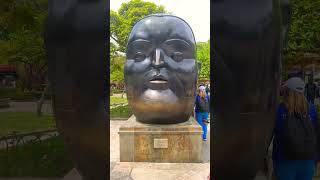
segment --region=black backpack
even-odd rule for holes
[[[207,97],[204,98],[200,97],[199,98],[199,103],[198,104],[200,113],[201,112],[209,112],[209,101]]]
[[[284,124],[282,140],[284,158],[288,160],[307,160],[314,159],[316,155],[317,149],[317,141],[316,134],[309,116],[305,117],[300,115],[294,114],[296,115],[291,115],[285,120]]]

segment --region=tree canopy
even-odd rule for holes
[[[47,15],[48,4],[48,0],[0,0],[0,64],[13,64],[17,66],[20,77],[18,84],[23,88],[30,89],[32,84],[39,84],[43,83],[47,73],[47,67],[43,41],[44,21]],[[290,0],[290,4],[292,9],[292,17],[288,37],[288,46],[284,51],[284,66],[294,63],[306,52],[320,54],[320,0]],[[151,2],[145,2],[141,0],[132,0],[126,3],[123,3],[117,12],[111,10],[110,15],[110,66],[110,77],[112,82],[123,82],[123,68],[125,60],[124,52],[125,52],[129,33],[134,24],[140,19],[148,15],[158,13],[168,13],[164,6],[159,6]],[[198,42],[197,47],[197,58],[202,64],[199,78],[209,78],[210,74],[210,42]]]
[[[201,62],[201,70],[199,76],[200,79],[210,79],[210,40],[206,42],[198,42],[197,45],[197,60]]]
[[[313,53],[320,54],[320,0],[290,0],[290,5],[292,9],[292,15],[291,19],[289,32],[288,37],[288,46],[284,52],[285,57],[284,60],[284,65],[294,63],[305,53]]]
[[[31,89],[34,84],[39,84],[44,83],[47,72],[47,61],[45,56],[43,36],[44,26],[44,21],[47,16],[47,9],[48,4],[47,0],[5,0],[0,2],[0,64],[13,64],[17,66],[19,78],[18,86],[23,89]]]
[[[141,0],[132,0],[127,3],[123,3],[120,8],[117,12],[111,10],[110,13],[110,35],[111,43],[113,44],[117,44],[117,51],[124,52],[125,52],[128,36],[131,30],[135,23],[144,17],[151,14],[162,13],[166,13],[166,9],[162,6],[158,6],[155,4],[151,2],[145,2]]]

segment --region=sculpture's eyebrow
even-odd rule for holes
[[[147,44],[151,46],[152,46],[152,43],[148,40],[142,39],[139,39],[135,40],[129,43],[129,45],[135,44],[138,43],[140,44],[141,43],[145,45],[147,45]]]
[[[168,44],[169,45],[173,43],[179,43],[181,45],[182,44],[189,48],[193,48],[192,47],[189,43],[184,40],[180,39],[168,39],[170,40],[166,40],[166,41],[162,43],[164,44]]]

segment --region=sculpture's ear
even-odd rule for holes
[[[49,78],[53,91],[53,102],[56,122],[60,137],[64,140],[65,145],[71,156],[77,168],[84,180],[90,179],[107,179],[107,172],[109,168],[109,150],[107,142],[109,141],[109,118],[106,109],[109,105],[108,87],[109,83],[109,75],[108,60],[109,44],[107,38],[109,14],[107,10],[107,4],[105,0],[86,1],[68,0],[49,0],[49,13],[46,24],[45,43],[48,58]]]

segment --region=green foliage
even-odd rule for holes
[[[199,75],[199,79],[210,79],[210,40],[206,42],[201,42],[197,43],[197,60],[201,62],[201,70]]]
[[[2,32],[0,39],[6,39],[10,33],[13,33],[17,31],[26,30],[30,30],[32,29],[39,32],[43,29],[44,20],[47,15],[47,7],[48,3],[47,0],[2,0],[0,3],[0,25]]]
[[[110,43],[110,56],[115,57],[113,56],[117,56],[117,52],[115,51],[117,51],[117,47],[114,43]]]
[[[28,92],[24,92],[19,90],[17,90],[12,91],[8,91],[2,94],[0,94],[0,98],[10,98],[11,100],[18,101],[35,101],[36,99],[36,97],[32,94],[34,93]]]
[[[110,96],[110,105],[117,104],[121,104],[128,103],[127,98],[123,97],[125,98],[118,97]]]
[[[111,91],[111,95],[114,94],[119,94],[123,93],[123,89],[117,88],[112,88]]]
[[[120,56],[116,55],[117,56],[112,56],[110,60],[110,81],[113,82],[118,82],[116,83],[123,82],[124,80],[124,76],[123,72],[124,70],[125,58],[124,56]]]
[[[129,118],[133,113],[131,107],[128,105],[124,106],[120,106],[116,108],[110,109],[110,118]]]
[[[15,148],[10,148],[8,151],[4,149],[0,151],[0,176],[3,177],[63,177],[67,173],[73,168],[73,164],[71,160],[64,147],[62,140],[58,137],[54,137],[43,141],[40,143],[27,143],[29,144],[19,146]]]
[[[123,3],[118,11],[118,12],[111,11],[110,14],[110,32],[111,38],[118,46],[117,51],[124,52],[125,52],[127,42],[129,34],[132,28],[137,21],[148,15],[153,14],[160,13],[164,13],[166,12],[164,7],[162,6],[158,6],[155,4],[151,2],[145,2],[141,0],[132,0],[127,3]]]
[[[320,0],[291,0],[290,3],[292,10],[292,18],[290,24],[290,28],[288,36],[288,46],[284,52],[284,60],[285,64],[295,63],[297,59],[307,52],[316,53],[320,54],[320,17],[319,19],[320,13]]]
[[[37,130],[44,130],[48,129],[53,128],[55,127],[55,123],[54,118],[52,115],[44,115],[40,117],[37,116],[36,113],[28,112],[1,112],[0,114],[1,118],[0,125],[0,137],[4,135],[6,135],[15,131],[16,132],[31,132]]]
[[[9,34],[8,39],[3,45],[3,47],[0,52],[1,56],[5,59],[11,64],[15,64],[17,67],[19,75],[19,81],[18,85],[24,89],[32,89],[33,84],[37,84],[45,81],[47,70],[47,63],[44,50],[44,45],[43,38],[35,33],[28,30],[20,31],[15,33]]]
[[[47,61],[45,56],[43,36],[44,26],[44,21],[47,16],[47,0],[6,0],[0,2],[0,9],[4,10],[0,12],[0,63],[5,64],[13,64],[17,66],[19,78],[18,85],[23,89],[31,89],[34,84],[40,84],[45,82],[47,71]]]

